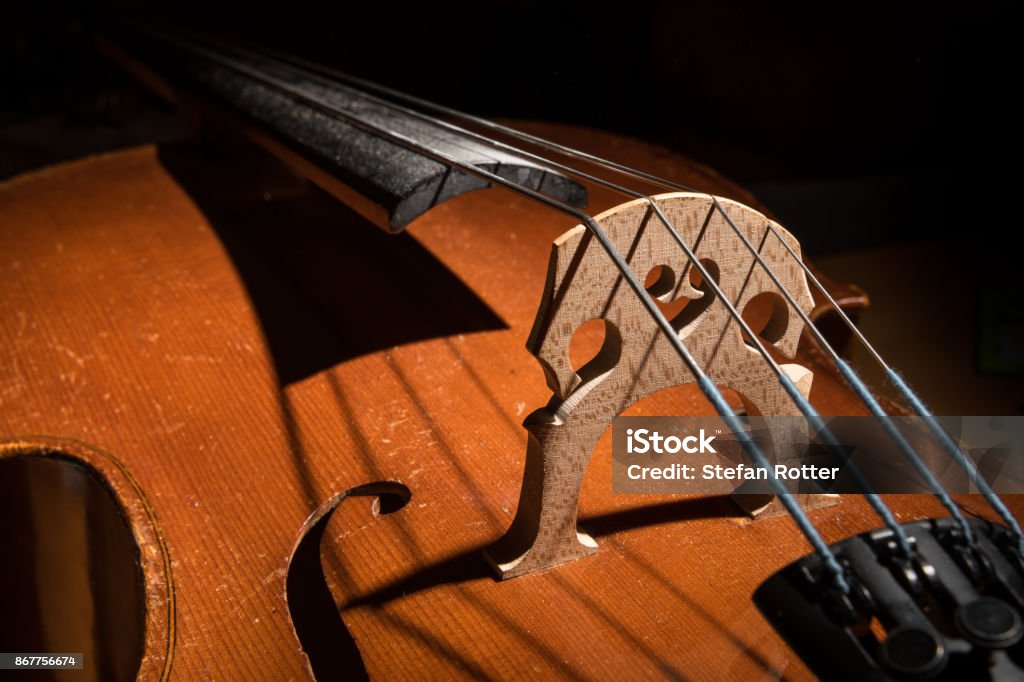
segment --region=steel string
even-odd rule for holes
[[[770,229],[826,298],[831,308],[838,313],[846,326],[853,330],[859,341],[882,367],[890,380],[926,424],[950,455],[977,485],[989,504],[1007,524],[1018,543],[1018,552],[1024,555],[1024,532],[998,495],[977,471],[976,467],[942,427],[924,403],[895,370],[891,368],[848,317],[810,269],[778,233],[775,227],[769,224]],[[293,62],[350,83],[437,111],[548,149],[672,189],[698,193],[703,192],[555,142],[412,96],[378,84],[299,60],[288,58]],[[834,360],[842,376],[872,413],[883,422],[883,427],[915,469],[936,490],[935,494],[958,524],[968,541],[972,541],[973,533],[957,507],[903,436],[893,425],[866,385],[847,362],[839,356],[804,312],[790,300],[790,304],[811,328],[813,334]],[[739,235],[767,272],[773,274],[744,236]],[[735,225],[716,197],[710,195],[729,224],[736,230]],[[785,288],[777,284],[784,293],[790,298]]]
[[[769,482],[798,527],[822,560],[836,587],[843,593],[849,593],[850,587],[836,556],[817,530],[805,512],[775,475],[767,458],[726,401],[718,388],[698,364],[635,274],[603,230],[591,216],[560,201],[462,161],[394,131],[386,130],[368,123],[343,108],[324,103],[280,81],[198,45],[184,45],[176,39],[167,39],[176,44],[205,54],[208,58],[276,87],[328,114],[340,116],[359,128],[382,135],[404,147],[417,151],[435,160],[528,197],[537,202],[576,218],[590,230],[696,379],[697,384],[722,417],[753,461],[767,472]]]
[[[742,330],[756,345],[756,349],[775,374],[789,397],[810,422],[812,429],[823,437],[829,450],[843,463],[873,509],[893,534],[905,558],[911,558],[913,553],[906,534],[886,504],[872,489],[871,485],[818,413],[766,349],[761,339],[750,327],[658,205],[650,196],[513,146],[417,111],[359,91],[360,96],[469,138],[512,153],[612,190],[621,194],[646,201],[698,272],[722,301],[730,316],[737,321]],[[724,215],[725,211],[714,196],[709,195]],[[732,226],[746,244],[746,239],[730,220]],[[754,255],[764,268],[768,268],[755,251]],[[326,78],[322,83],[331,84]],[[685,269],[679,277],[685,277]]]

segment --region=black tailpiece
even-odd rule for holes
[[[816,675],[827,680],[1024,680],[1024,623],[1024,568],[1007,529],[984,521],[970,520],[976,541],[968,545],[959,528],[950,518],[903,524],[914,554],[906,558],[888,529],[858,535],[832,545],[853,587],[850,594],[842,594],[831,588],[818,556],[813,554],[785,567],[763,583],[753,595],[758,608]]]

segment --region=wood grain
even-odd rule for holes
[[[594,447],[616,417],[642,398],[672,387],[697,381],[612,261],[584,226],[577,226],[554,241],[543,298],[527,346],[540,362],[553,395],[546,405],[531,413],[523,423],[529,435],[526,466],[516,517],[509,531],[487,555],[502,578],[509,578],[550,567],[597,552],[597,542],[577,530],[576,515],[580,488]],[[717,384],[737,392],[749,414],[800,415],[773,372],[718,299],[722,295],[741,313],[750,316],[750,305],[768,301],[763,321],[763,343],[785,357],[794,357],[803,326],[776,291],[774,284],[743,242],[760,245],[760,255],[807,314],[813,304],[803,272],[778,240],[767,239],[769,219],[751,208],[725,199],[722,204],[742,237],[733,229],[708,195],[679,193],[654,196],[660,210],[716,281],[717,291],[691,267],[687,256],[644,199],[626,202],[594,218],[635,272],[648,281],[648,292],[664,305],[665,315],[696,361]],[[572,337],[592,319],[604,321],[604,341],[592,359],[580,368],[570,365],[569,349]],[[782,368],[807,397],[814,374],[797,364],[783,363]],[[790,442],[807,437],[805,433],[774,433],[775,442]],[[780,226],[774,225],[797,252],[800,245]]]
[[[355,499],[330,519],[321,558],[335,601],[370,677],[382,679],[662,678],[805,679],[810,674],[758,614],[749,597],[764,577],[809,550],[786,518],[751,522],[723,498],[611,496],[608,435],[600,437],[579,494],[579,525],[602,545],[595,557],[504,583],[492,578],[481,555],[512,523],[524,466],[526,411],[547,401],[550,391],[534,358],[524,347],[544,285],[550,244],[572,224],[500,190],[467,194],[441,205],[411,226],[416,243],[397,249],[403,259],[343,290],[334,318],[322,312],[316,296],[379,257],[368,223],[295,179],[194,143],[173,150],[145,147],[46,169],[0,185],[0,433],[21,444],[20,434],[40,434],[90,443],[114,457],[134,485],[115,487],[145,557],[165,557],[174,600],[151,600],[152,614],[168,609],[168,622],[147,627],[147,651],[167,653],[143,662],[142,678],[305,680],[310,670],[287,616],[284,587],[289,553],[309,516],[336,493],[377,481],[401,481],[413,494],[405,510],[379,515],[368,499]],[[569,131],[563,137],[668,177],[742,200],[750,198],[719,177],[658,149],[584,131]],[[286,353],[300,356],[362,334],[391,345],[337,359],[328,367],[284,384],[278,370]],[[828,541],[879,525],[861,499],[811,514]],[[655,393],[630,408],[639,414],[707,413],[710,407],[691,386]],[[445,298],[419,297],[415,278],[425,254],[435,257],[460,284]],[[827,372],[816,375],[810,398],[826,413],[855,413],[858,404]],[[424,336],[402,311],[416,308],[440,317],[465,309],[466,332]],[[942,514],[928,497],[889,497],[900,520]],[[282,310],[292,347],[270,346],[270,310]],[[591,207],[601,212],[622,199],[596,191]],[[274,258],[261,262],[258,238],[270,235]],[[368,300],[380,311],[372,318],[349,312]],[[976,498],[960,498],[971,513],[987,514]],[[408,300],[390,295],[396,281]]]

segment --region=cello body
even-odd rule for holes
[[[662,678],[805,679],[812,674],[759,614],[750,597],[766,577],[809,551],[788,518],[751,519],[725,497],[617,496],[610,493],[610,437],[602,436],[586,470],[578,505],[579,526],[601,545],[593,556],[508,581],[495,580],[483,552],[506,532],[516,513],[526,453],[525,417],[552,398],[542,368],[524,346],[542,296],[551,245],[574,221],[498,189],[471,192],[434,207],[400,235],[388,236],[336,201],[244,145],[188,143],[115,152],[31,173],[0,185],[0,457],[59,459],[85,469],[109,491],[132,535],[145,612],[137,674],[141,679],[307,679],[315,668],[378,679]],[[757,206],[755,200],[715,173],[654,147],[594,132],[545,126],[545,134],[673,180]],[[862,414],[859,403],[805,343],[793,361],[816,371],[810,399],[823,414]],[[837,505],[810,512],[827,541],[836,541],[879,525],[862,498],[847,496]],[[629,409],[636,414],[713,414],[694,385],[658,392]],[[318,548],[322,575],[291,576],[293,552],[323,504],[336,501]],[[886,496],[900,520],[941,516],[942,508],[928,495]],[[375,490],[402,490],[404,506],[394,512],[373,496]],[[53,650],[82,651],[91,646],[68,635],[46,642]],[[595,212],[616,206],[622,198],[596,190],[590,200]],[[989,515],[979,497],[959,496],[967,513]],[[323,580],[329,593],[297,594],[291,587]],[[316,633],[337,645],[326,664]]]

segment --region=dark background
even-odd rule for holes
[[[997,290],[1014,302],[1020,289],[1016,264],[1015,173],[1021,75],[1018,65],[1020,14],[1013,2],[773,3],[740,1],[615,3],[506,1],[489,3],[316,3],[307,1],[232,3],[185,0],[148,3],[147,17],[279,49],[461,109],[491,117],[569,122],[656,142],[716,169],[752,190],[825,266],[832,255],[862,253],[861,260],[835,262],[833,272],[865,286],[880,303],[894,286],[907,295],[901,305],[966,295],[922,324],[922,339],[940,339],[954,325],[964,325],[973,339],[957,362],[980,367],[977,339],[981,302]],[[86,5],[42,1],[4,4],[0,12],[0,178],[97,151],[180,138],[187,132],[171,110],[95,54],[88,29],[90,13],[97,7],[117,11],[116,1]],[[914,260],[903,281],[872,278],[871,271],[898,269]],[[1019,316],[1010,321],[1009,339],[1024,339],[1024,325]],[[1024,410],[1024,395],[1008,403],[1008,411]],[[888,261],[873,258],[878,249],[890,249]]]
[[[1011,2],[980,2],[945,6],[931,2],[866,3],[662,2],[611,3],[507,1],[490,3],[318,3],[306,1],[222,3],[185,1],[148,3],[147,16],[277,48],[465,110],[489,116],[571,122],[654,141],[711,166],[751,188],[816,252],[951,231],[957,226],[938,206],[953,186],[984,179],[998,185],[1000,155],[1018,110],[1006,100],[1021,78],[1014,65],[1019,15]],[[94,7],[117,11],[117,2],[82,5],[51,2],[6,3],[0,14],[0,176],[85,153],[183,134],[169,111],[96,56],[82,22]]]

